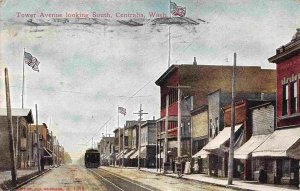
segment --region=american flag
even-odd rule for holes
[[[186,13],[186,7],[179,6],[174,2],[170,2],[170,11],[173,16],[175,16],[184,17]]]
[[[118,112],[124,115],[125,117],[126,113],[126,108],[120,107],[118,107]]]
[[[31,68],[35,71],[36,71],[40,72],[39,71],[38,65],[41,63],[37,60],[37,58],[32,56],[30,53],[26,52],[24,52],[24,61],[28,66],[33,67]]]

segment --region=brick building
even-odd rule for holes
[[[181,103],[181,114],[182,118],[181,129],[182,134],[181,145],[181,155],[191,156],[191,115],[190,111],[203,105],[208,103],[207,95],[210,93],[220,89],[224,92],[231,92],[231,84],[232,66],[195,65],[173,65],[155,82],[160,88],[161,106],[160,115],[160,119],[157,120],[157,125],[161,133],[159,143],[162,147],[164,145],[165,125],[166,117],[168,118],[168,151],[177,150],[178,102],[178,90],[173,86],[190,86],[191,88],[182,90]],[[271,93],[276,91],[275,80],[275,70],[269,70],[254,66],[240,66],[236,68],[237,74],[237,83],[236,88],[238,92],[246,94],[247,93],[256,93],[259,95],[262,93]],[[166,116],[166,102],[167,94],[169,98],[168,116]],[[169,156],[168,161],[172,160]],[[177,157],[177,154],[172,157]]]
[[[268,171],[274,178],[271,183],[280,184],[299,185],[300,136],[300,109],[299,101],[300,67],[300,29],[297,29],[296,33],[288,44],[282,46],[276,50],[276,55],[272,56],[269,61],[276,64],[277,83],[276,102],[276,129],[264,143],[262,144],[252,153],[253,157],[259,158],[261,161],[265,160],[270,162],[264,165],[264,170]]]

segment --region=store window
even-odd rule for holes
[[[297,81],[293,82],[291,84],[291,97],[292,95],[291,100],[291,113],[296,113],[298,112],[297,107],[297,93],[298,95],[297,86]]]
[[[289,177],[290,173],[290,160],[286,159],[284,159],[282,163],[282,173],[283,177]]]
[[[283,85],[283,93],[282,108],[282,114],[283,116],[288,114],[288,99],[289,95],[288,88],[288,84],[284,84],[286,85]]]

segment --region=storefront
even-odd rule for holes
[[[254,167],[254,179],[259,181],[260,171],[264,171],[267,172],[266,182],[269,183],[280,184],[295,185],[299,185],[299,171],[300,149],[300,127],[296,127],[294,128],[288,128],[277,130],[269,136],[265,142],[261,144],[258,148],[254,150],[252,154]]]
[[[218,176],[223,177],[227,176],[228,156],[229,141],[230,137],[231,129],[230,127],[225,127],[220,133],[205,146],[204,146],[202,150],[197,153],[196,155],[198,155],[202,158],[207,160],[208,169],[207,171],[208,175]],[[239,143],[241,142],[243,134],[243,124],[239,124],[235,126],[235,145],[240,145]],[[237,165],[235,165],[235,168],[237,168]]]

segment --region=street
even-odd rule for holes
[[[49,172],[16,190],[58,190],[65,191],[69,190],[84,191],[88,190],[95,191],[93,190],[126,191],[147,191],[154,190],[152,191],[160,190],[169,191],[191,190],[231,190],[225,188],[197,182],[163,176],[141,171],[138,171],[134,169],[124,169],[108,167],[101,167],[97,169],[87,169],[78,165],[64,165],[60,167],[53,169]]]

